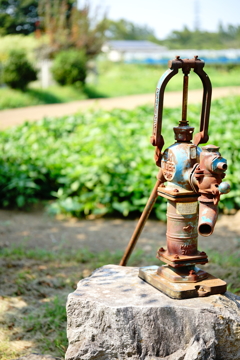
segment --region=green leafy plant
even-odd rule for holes
[[[138,215],[143,209],[153,187],[158,170],[153,159],[154,149],[149,143],[149,136],[152,130],[152,119],[153,109],[150,105],[130,110],[121,110],[117,109],[107,112],[102,110],[92,111],[55,119],[44,119],[38,122],[28,123],[5,131],[0,133],[0,206],[12,206],[23,207],[28,204],[43,200],[53,200],[50,205],[50,211],[54,213],[63,213],[78,216],[100,216],[106,214]],[[233,97],[213,102],[211,111],[210,134],[211,143],[220,146],[222,155],[228,159],[227,181],[231,183],[231,193],[222,196],[219,205],[221,209],[227,212],[240,208],[239,171],[240,154],[239,145],[240,130],[238,125],[240,120],[240,104],[239,97]],[[163,132],[166,147],[174,142],[172,127],[176,126],[181,116],[181,109],[164,109],[164,127]],[[195,126],[198,132],[200,113],[200,106],[189,106],[188,117],[191,125]],[[159,198],[153,212],[159,219],[164,219],[166,205],[163,199]]]
[[[53,66],[52,66],[51,70],[54,78],[59,84],[64,85],[81,85],[85,83],[87,72],[86,62],[87,60],[84,52],[80,50],[74,50],[70,50],[64,51],[59,52],[54,60]]]
[[[9,55],[8,59],[4,65],[3,76],[3,82],[9,86],[14,89],[18,89],[25,90],[29,83],[33,81],[37,80],[37,72],[35,68],[31,64],[28,60],[23,50],[12,50]]]

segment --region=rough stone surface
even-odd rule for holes
[[[67,332],[69,344],[65,360],[162,360],[240,360],[240,298],[228,292],[223,295],[215,295],[208,297],[183,300],[173,300],[138,278],[138,268],[124,267],[113,265],[107,265],[95,271],[91,277],[81,280],[78,284],[77,290],[68,297],[67,309],[68,325]]]

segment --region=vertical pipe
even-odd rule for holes
[[[180,124],[180,126],[184,126],[188,124],[187,119],[187,111],[188,93],[188,75],[184,74],[183,81],[183,91],[182,108],[182,120]]]

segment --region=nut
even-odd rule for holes
[[[196,275],[196,274],[195,270],[190,270],[189,273],[189,275]]]

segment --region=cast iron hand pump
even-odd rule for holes
[[[216,222],[218,210],[217,206],[221,195],[230,191],[229,183],[222,182],[227,168],[227,162],[219,152],[219,147],[212,145],[206,145],[201,148],[197,145],[206,143],[209,139],[208,132],[209,117],[211,101],[211,83],[208,76],[203,70],[204,62],[196,56],[192,59],[181,59],[178,55],[175,60],[169,61],[169,70],[164,73],[157,84],[153,129],[151,140],[152,145],[156,147],[155,156],[156,165],[160,168],[157,182],[123,257],[120,265],[126,265],[127,260],[131,253],[145,223],[158,196],[162,196],[168,200],[167,213],[167,249],[159,248],[157,258],[167,264],[160,267],[149,267],[140,269],[139,276],[152,285],[174,298],[181,298],[201,296],[218,293],[225,293],[227,284],[195,266],[199,264],[205,265],[208,261],[207,253],[198,251],[198,233],[204,236],[208,236],[212,234]],[[161,133],[164,93],[165,88],[169,80],[178,73],[180,68],[183,72],[183,87],[182,118],[178,126],[173,128],[176,142],[163,152],[164,140]],[[200,78],[203,85],[203,95],[200,125],[200,131],[193,137],[194,128],[188,125],[187,116],[188,76],[192,68]]]

